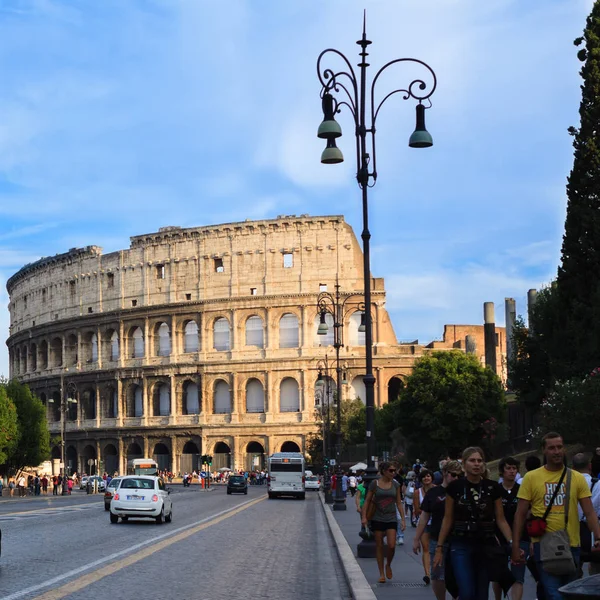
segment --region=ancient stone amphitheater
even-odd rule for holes
[[[263,466],[266,455],[278,451],[305,451],[307,436],[320,430],[316,407],[324,401],[322,388],[316,385],[318,368],[333,367],[333,321],[328,314],[329,334],[318,335],[317,297],[321,291],[335,292],[336,277],[342,299],[354,294],[344,315],[341,361],[349,376],[343,387],[344,397],[364,397],[364,334],[359,333],[360,315],[357,305],[363,286],[361,249],[351,227],[339,216],[312,217],[305,215],[191,228],[165,227],[154,233],[132,237],[129,249],[104,254],[98,246],[79,247],[25,266],[9,279],[10,335],[8,341],[11,375],[28,384],[45,403],[52,436],[60,436],[62,416],[66,421],[66,454],[69,471],[90,472],[89,459],[99,460],[97,469],[124,472],[128,459],[153,456],[161,467],[176,472],[197,468],[200,454],[213,454],[213,467],[252,468]],[[377,405],[395,396],[423,347],[398,343],[385,308],[384,280],[373,279],[372,314]],[[56,466],[61,455],[60,443],[52,449]]]

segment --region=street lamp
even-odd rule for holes
[[[333,316],[335,360],[337,398],[336,465],[336,492],[334,510],[346,510],[345,498],[342,486],[341,452],[342,446],[341,417],[342,389],[343,379],[342,368],[340,362],[340,350],[344,345],[343,333],[345,320],[348,314],[357,310],[361,312],[361,323],[357,331],[366,331],[365,322],[371,320],[369,313],[369,318],[365,320],[365,302],[353,300],[358,297],[362,298],[362,294],[348,294],[342,299],[340,293],[340,285],[336,276],[335,295],[325,291],[320,293],[317,299],[317,309],[320,316],[320,322],[317,332],[318,336],[328,334],[329,327],[326,322],[326,315],[329,314]]]
[[[364,304],[371,307],[370,234],[368,224],[368,188],[375,185],[377,178],[375,133],[377,117],[382,106],[392,95],[401,94],[404,100],[413,99],[417,101],[416,112],[416,128],[409,140],[409,147],[422,148],[433,146],[432,138],[425,126],[425,110],[431,106],[430,97],[436,89],[437,81],[434,71],[424,62],[413,58],[394,59],[378,70],[372,81],[367,96],[367,48],[371,43],[366,36],[366,16],[365,12],[362,37],[357,43],[361,48],[358,78],[347,56],[335,49],[325,49],[319,56],[317,62],[317,74],[322,87],[320,94],[324,117],[317,132],[318,137],[327,141],[327,145],[321,157],[321,162],[325,164],[335,164],[343,161],[342,151],[337,148],[336,141],[342,134],[341,128],[335,120],[335,115],[344,107],[352,114],[355,127],[357,172],[356,177],[362,192],[363,231],[361,235],[363,243]],[[366,374],[364,378],[366,409],[367,470],[365,479],[367,487],[376,476],[375,459],[374,414],[374,381],[372,361],[372,321],[367,317],[365,324]],[[390,67],[400,63],[408,63],[421,66],[429,83],[422,79],[415,79],[407,85],[389,92],[377,103],[375,99],[376,84],[381,74]],[[322,66],[323,57],[332,55],[342,60],[342,69],[338,71]],[[369,104],[369,116],[367,121],[367,104]]]
[[[61,495],[67,495],[68,491],[68,487],[66,484],[67,477],[66,460],[66,414],[68,411],[70,404],[77,404],[77,399],[69,397],[69,390],[73,390],[77,393],[77,388],[75,382],[68,382],[66,390],[64,383],[64,374],[61,373],[60,394],[61,429],[61,458],[63,466],[61,475],[62,483]],[[54,403],[54,398],[49,398],[47,403]]]
[[[331,448],[330,438],[331,424],[330,415],[331,393],[330,384],[331,386],[331,379],[329,375],[330,369],[330,363],[326,354],[324,361],[323,358],[317,362],[318,375],[315,386],[320,390],[326,393],[321,394],[320,409],[322,422],[324,476],[324,486],[325,502],[332,505],[334,501],[331,491],[331,482],[329,460],[329,455]],[[326,415],[324,408],[325,400],[327,403],[327,410]]]

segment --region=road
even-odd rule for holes
[[[152,521],[132,521],[111,525],[100,494],[92,497],[78,491],[69,497],[0,500],[0,526],[2,530],[2,555],[0,559],[0,597],[4,600],[37,599],[41,600],[80,599],[86,596],[116,600],[176,599],[217,600],[239,596],[253,600],[280,598],[338,600],[350,597],[316,493],[308,494],[305,501],[290,499],[268,500],[264,486],[250,486],[248,495],[226,495],[226,488],[218,486],[209,492],[173,485],[172,492],[174,518],[172,523],[159,525]]]

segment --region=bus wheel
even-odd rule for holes
[[[302,500],[305,500],[305,494],[304,492],[300,494],[299,494],[298,498]]]
[[[272,492],[268,492],[268,498],[270,499],[274,499],[275,497],[275,496]]]

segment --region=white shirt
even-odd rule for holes
[[[600,514],[600,480],[595,484],[592,491],[592,486],[591,476],[586,473],[581,473],[586,480],[586,481],[592,492],[592,496],[591,499],[594,511],[597,515]],[[578,505],[578,512],[580,521],[585,521],[585,517],[582,510],[580,505]]]

